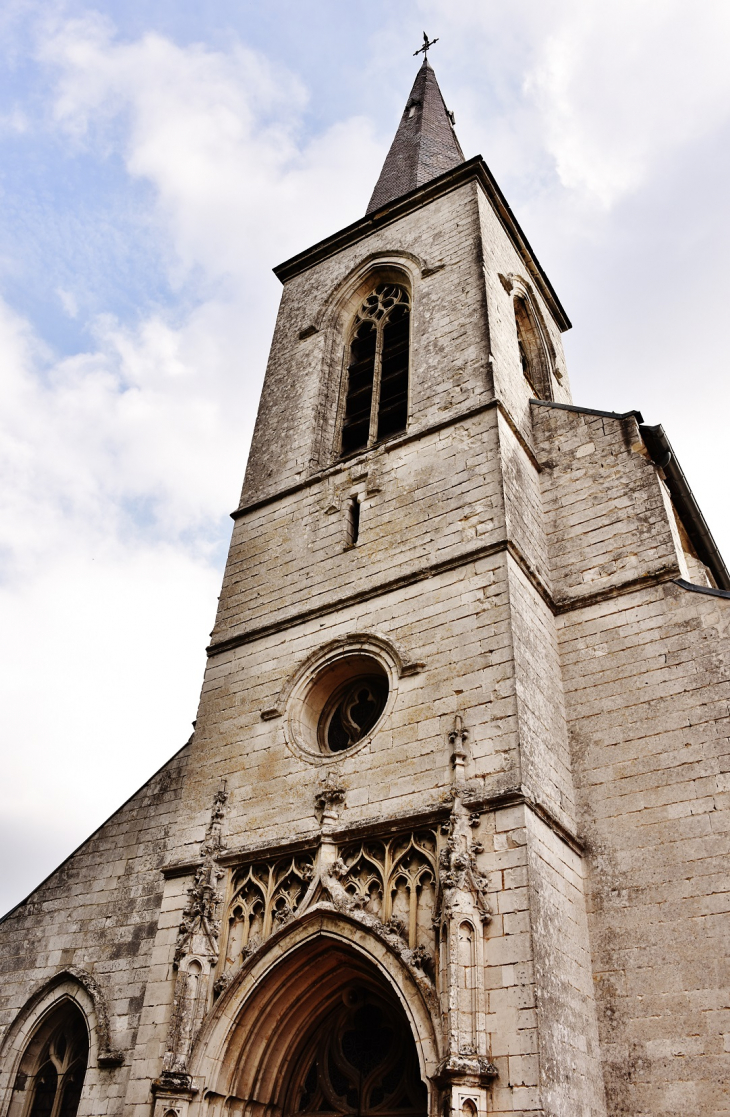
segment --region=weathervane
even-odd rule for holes
[[[427,53],[429,48],[439,41],[438,38],[430,41],[429,40],[426,32],[424,30],[423,37],[424,42],[423,46],[413,53],[415,57],[420,53],[424,53],[424,60],[427,60]]]

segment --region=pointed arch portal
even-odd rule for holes
[[[429,1110],[422,1066],[423,1056],[401,999],[379,967],[343,940],[319,933],[309,937],[285,954],[254,983],[238,1008],[234,1008],[235,990],[230,990],[221,1011],[228,1024],[224,1047],[206,1079],[215,1088],[207,1091],[204,1112],[211,1117],[248,1114],[292,1116],[426,1117]]]

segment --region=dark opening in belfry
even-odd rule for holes
[[[540,330],[523,297],[517,296],[514,300],[514,307],[519,355],[523,373],[537,398],[548,400],[552,398],[549,364],[545,346]]]
[[[408,417],[408,397],[410,306],[408,292],[401,285],[384,283],[377,286],[364,301],[354,323],[350,341],[345,408],[341,439],[341,454],[347,455],[367,448],[382,440],[405,431]]]

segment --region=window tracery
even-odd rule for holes
[[[331,757],[364,744],[377,729],[388,708],[392,677],[387,660],[376,651],[365,650],[358,640],[358,646],[336,656],[327,656],[323,662],[305,676],[288,701],[287,737],[309,757]]]
[[[314,872],[314,859],[312,853],[249,865],[238,871],[234,878],[234,895],[229,907],[228,931],[225,955],[226,966],[237,969],[249,954],[268,938],[271,933],[295,913],[306,893]]]
[[[341,884],[353,907],[372,915],[384,925],[401,936],[411,951],[419,946],[432,951],[434,938],[433,923],[438,901],[439,855],[445,840],[437,828],[419,831],[409,831],[390,837],[349,843],[337,848],[342,868]],[[228,981],[253,952],[281,926],[297,915],[315,877],[315,855],[313,851],[243,866],[234,872],[231,899],[227,906],[226,941],[221,964]],[[321,899],[321,883],[308,903]]]
[[[387,679],[377,675],[366,675],[349,681],[337,689],[325,706],[320,719],[319,727],[320,743],[323,751],[334,753],[345,751],[362,739],[373,729],[384,710],[388,695]]]
[[[408,395],[410,300],[407,290],[400,285],[383,283],[378,285],[365,299],[356,317],[350,340],[346,395],[341,438],[341,454],[347,455],[369,447],[382,440],[405,430],[408,416]]]
[[[420,1078],[414,1042],[406,1024],[386,1002],[357,990],[348,990],[344,998],[350,1002],[339,1006],[316,1029],[299,1060],[300,1072],[295,1078],[291,1108],[294,1113],[317,1114],[400,1115],[426,1115],[426,1088]]]
[[[423,831],[380,840],[371,840],[346,846],[342,850],[341,857],[346,870],[341,881],[345,889],[353,898],[357,906],[375,916],[385,924],[400,924],[411,950],[420,945],[432,945],[440,843],[437,831]]]
[[[69,1002],[64,1002],[56,1009],[32,1039],[21,1062],[15,1085],[15,1091],[24,1093],[29,1097],[23,1112],[29,1117],[76,1117],[87,1067],[89,1050],[89,1039],[85,1021],[79,1010]]]

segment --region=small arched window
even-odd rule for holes
[[[406,429],[408,410],[409,337],[410,303],[408,292],[397,284],[380,284],[364,301],[354,322],[350,341],[344,418],[342,426],[341,453],[347,455],[367,448]]]
[[[544,341],[539,328],[524,298],[517,295],[514,299],[514,306],[519,354],[523,372],[537,398],[548,400],[552,398],[549,364]]]
[[[89,1048],[88,1034],[85,1021],[79,1009],[69,1001],[64,1001],[49,1015],[30,1041],[22,1059],[15,1083],[14,1099],[18,1095],[27,1099],[21,1111],[28,1117],[76,1117],[87,1067]]]

